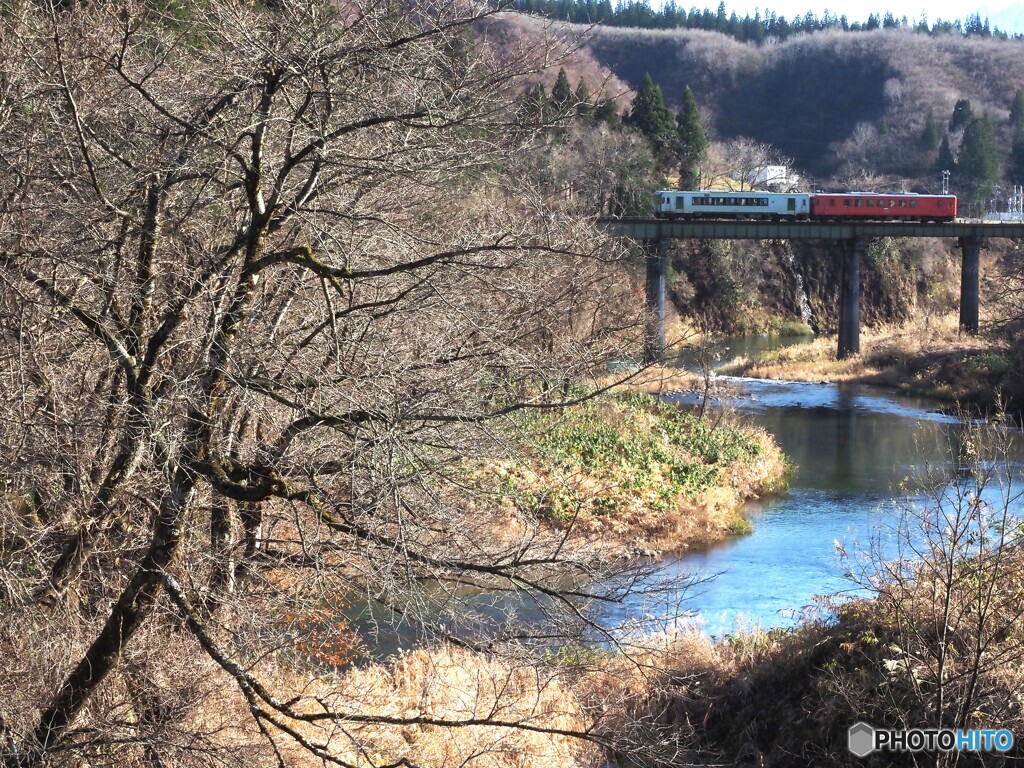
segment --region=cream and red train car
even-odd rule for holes
[[[910,221],[952,221],[957,216],[957,198],[951,195],[886,194],[870,193],[803,193],[737,192],[702,190],[689,191],[661,190],[655,194],[655,216],[667,218],[717,219],[807,219],[831,221],[857,220]]]

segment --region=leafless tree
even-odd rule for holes
[[[1022,495],[1016,462],[1016,431],[1003,422],[993,426],[970,423],[966,419],[952,435],[949,445],[952,470],[946,465],[931,467],[908,487],[895,537],[896,547],[876,546],[865,582],[879,602],[879,615],[887,617],[894,640],[880,657],[881,675],[889,684],[863,695],[857,706],[879,706],[886,721],[908,728],[925,727],[960,729],[1009,727],[1020,719],[1021,678],[1017,671],[1024,656],[1024,638],[1020,631],[1024,599],[1024,569],[1019,534]],[[922,765],[956,766],[964,756],[955,750],[921,756]]]
[[[529,137],[507,104],[523,73],[549,63],[541,46],[502,60],[470,28],[493,9],[462,0],[422,3],[309,2],[272,4],[217,0],[193,15],[164,15],[127,0],[104,4],[10,3],[0,18],[0,376],[4,411],[0,424],[0,600],[4,613],[0,742],[5,766],[142,761],[150,766],[248,758],[177,712],[213,671],[228,680],[283,765],[288,743],[330,764],[349,765],[312,727],[328,727],[352,748],[350,728],[372,720],[400,727],[433,722],[429,716],[381,718],[351,703],[284,688],[262,674],[293,613],[326,615],[358,596],[432,635],[465,645],[519,646],[585,630],[605,565],[547,533],[528,510],[497,509],[485,462],[514,450],[524,414],[565,405],[568,381],[586,381],[617,343],[635,344],[639,307],[628,307],[609,248],[585,221],[550,214],[534,197],[518,150]],[[486,622],[465,596],[483,589],[534,604],[547,623],[522,625],[511,610],[480,639],[469,630]],[[505,719],[497,708],[484,721],[543,731],[554,726]],[[458,728],[476,721],[436,722]]]
[[[607,215],[620,215],[624,212],[643,212],[651,209],[654,190],[654,161],[648,142],[634,133],[611,129],[607,124],[576,120],[570,125],[561,139],[538,159],[552,189],[572,191],[572,202],[581,210]]]
[[[709,158],[701,174],[713,184],[716,179],[728,178],[733,180],[740,191],[753,189],[763,186],[767,170],[772,166],[779,166],[788,169],[792,169],[792,161],[786,158],[772,145],[744,137],[740,137],[713,146]]]

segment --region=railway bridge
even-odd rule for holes
[[[667,245],[673,239],[823,240],[833,242],[842,267],[838,343],[838,357],[843,358],[860,352],[860,262],[867,240],[884,237],[933,237],[958,239],[962,255],[959,325],[968,333],[977,333],[979,318],[979,258],[983,241],[988,238],[1024,239],[1024,222],[955,221],[944,223],[893,222],[851,222],[727,220],[710,220],[602,217],[597,220],[598,226],[610,235],[630,238],[644,243],[646,255],[646,299],[649,315],[645,338],[645,362],[655,362],[661,359],[665,346]]]

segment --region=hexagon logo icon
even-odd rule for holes
[[[874,751],[874,728],[869,724],[862,722],[857,722],[848,729],[848,748],[851,753],[858,757],[865,757]]]

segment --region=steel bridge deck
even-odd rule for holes
[[[887,222],[852,222],[836,223],[812,221],[788,221],[779,222],[740,220],[701,220],[661,219],[641,217],[625,218],[602,217],[597,219],[598,226],[610,235],[630,237],[640,240],[685,239],[754,239],[763,240],[786,239],[847,240],[856,238],[907,237],[989,238],[993,237],[1024,238],[1024,222],[1000,222],[958,221],[947,223]]]

